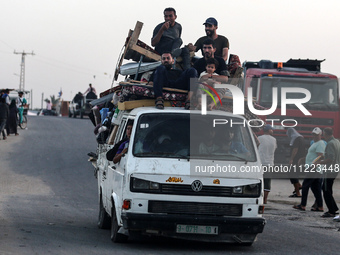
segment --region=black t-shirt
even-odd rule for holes
[[[217,35],[219,36],[214,40],[214,45],[215,43],[216,50],[214,54],[215,56],[219,56],[222,57],[223,53],[223,48],[228,48],[229,50],[229,42],[227,38],[221,35]],[[197,40],[195,44],[196,48],[196,52],[200,49],[203,56],[203,42],[207,39],[211,39],[211,38],[207,36],[203,36]]]
[[[218,61],[219,64],[218,67],[215,72],[220,75],[223,75],[228,76],[227,66],[223,58],[216,56],[213,57]],[[202,72],[206,71],[206,60],[204,57],[198,60],[194,63],[194,67],[197,71],[198,73],[198,77]]]
[[[293,165],[297,165],[299,159],[305,157],[306,155],[306,148],[305,144],[304,139],[301,135],[294,140],[294,142],[292,147],[292,151],[295,147],[296,148],[298,149],[297,153],[294,158],[292,163]]]
[[[181,70],[175,69],[169,69],[171,70],[167,70],[167,79],[170,81],[174,81],[176,80],[181,76],[182,72]],[[155,72],[153,72],[149,80],[150,81],[154,81],[154,76]]]

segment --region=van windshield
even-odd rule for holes
[[[213,115],[167,113],[158,114],[152,113],[141,115],[138,121],[134,138],[133,149],[134,156],[139,157],[183,158],[237,161],[255,161],[256,157],[252,139],[247,123],[242,119],[235,117],[229,117]],[[214,120],[217,124],[213,128]]]

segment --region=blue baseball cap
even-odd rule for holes
[[[217,26],[218,24],[217,20],[215,18],[211,17],[209,18],[205,21],[206,22],[202,24],[204,25],[208,24]]]

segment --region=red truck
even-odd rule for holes
[[[274,62],[267,60],[263,60],[256,62],[243,62],[244,74],[244,82],[241,86],[245,96],[248,96],[248,88],[252,88],[252,97],[256,103],[266,108],[271,108],[273,100],[273,88],[277,87],[277,107],[275,111],[269,115],[259,117],[267,123],[274,125],[274,134],[278,143],[278,147],[275,154],[275,164],[287,164],[289,160],[290,152],[286,131],[289,126],[293,127],[305,138],[308,145],[311,139],[311,132],[316,125],[322,129],[326,127],[333,127],[335,138],[340,138],[340,122],[339,99],[339,86],[338,79],[335,75],[321,72],[320,65],[325,60],[291,59],[286,62]],[[281,108],[281,88],[302,88],[307,89],[310,93],[311,97],[308,102],[301,105],[312,115],[305,115],[295,104],[286,104],[286,115],[282,115]],[[299,93],[287,93],[285,98],[298,100],[306,96]]]

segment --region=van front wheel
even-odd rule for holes
[[[112,207],[111,212],[111,240],[115,243],[122,243],[127,241],[128,237],[128,236],[118,233],[118,232],[120,228],[118,225],[117,217],[116,214],[115,209],[116,208]]]

